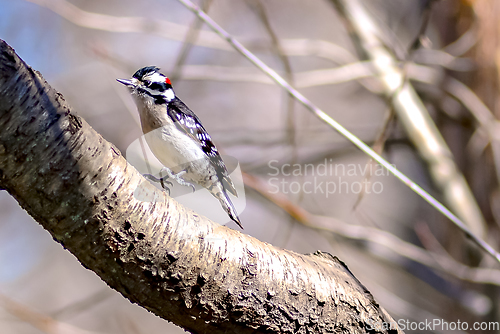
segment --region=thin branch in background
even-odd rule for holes
[[[445,80],[444,89],[452,96],[462,103],[466,109],[470,111],[472,115],[476,118],[477,122],[486,130],[496,120],[493,114],[489,109],[473,91],[463,83],[456,79],[450,77]]]
[[[446,268],[450,267],[455,261],[451,255],[446,250],[432,232],[429,225],[421,220],[415,224],[415,232],[419,240],[423,246],[439,265],[446,271]],[[457,296],[456,298],[467,308],[477,314],[485,314],[490,312],[493,306],[490,301],[487,305],[471,302],[469,298],[465,299]],[[436,271],[436,274],[443,276],[443,271]],[[483,298],[488,298],[490,297],[483,296]],[[446,280],[446,277],[442,278]]]
[[[63,318],[68,318],[77,315],[79,315],[83,312],[96,306],[100,303],[116,295],[114,293],[111,289],[107,287],[92,294],[86,296],[82,299],[75,301],[68,305],[66,305],[58,310],[51,312],[50,315],[52,318],[60,320]]]
[[[133,73],[136,69],[134,64],[117,54],[116,53],[112,54],[109,50],[104,43],[95,42],[97,43],[91,43],[89,46],[90,51],[100,60],[104,61],[109,64],[115,68],[128,73]]]
[[[329,60],[335,64],[342,64],[356,61],[356,57],[347,49],[329,41],[309,39],[282,39],[280,42],[284,53],[289,56],[313,56]],[[260,46],[255,43],[249,43],[252,47],[256,47]]]
[[[500,263],[500,254],[492,247],[476,234],[453,213],[421,187],[393,166],[362,141],[320,109],[283,79],[280,75],[273,70],[253,54],[227,32],[217,23],[205,13],[200,10],[200,8],[189,0],[177,0],[180,2],[199,17],[211,28],[216,32],[246,58],[275,81],[321,120],[333,128],[349,140],[360,149],[384,167],[397,178],[449,219],[482,249],[492,256]]]
[[[391,123],[395,116],[394,109],[390,107],[384,119],[381,130],[375,139],[374,143],[372,147],[374,151],[381,155],[383,153],[386,141],[389,136],[389,131]],[[364,179],[364,182],[369,182],[372,175],[367,173],[370,173],[375,162],[373,159],[368,159],[366,168],[367,174],[363,175]],[[361,202],[364,197],[365,193],[365,188],[362,189],[358,196],[356,201],[353,206],[353,210],[356,210],[358,206]],[[391,104],[388,105],[391,106]]]
[[[118,324],[124,334],[143,334],[145,333],[139,329],[143,326],[141,326],[135,322],[133,318],[129,317],[128,315],[124,313],[120,313],[119,315],[118,313]]]
[[[447,69],[454,71],[465,72],[473,71],[478,66],[470,59],[466,58],[456,57],[442,50],[420,48],[412,53],[412,61],[419,64],[424,65],[431,65],[440,66]]]
[[[444,83],[444,88],[449,94],[462,103],[467,110],[469,110],[476,119],[480,125],[479,132],[486,134],[487,137],[491,146],[497,181],[500,182],[500,139],[498,135],[498,132],[500,128],[500,122],[474,92],[468,87],[456,79],[450,78]]]
[[[285,73],[285,80],[294,86],[293,72],[289,58],[283,52],[279,38],[272,27],[265,8],[260,0],[247,0],[247,1],[257,13],[267,32],[271,39],[274,52],[277,54],[283,65]],[[294,110],[294,98],[287,92],[287,122],[286,131],[288,144],[292,147],[292,161],[296,161],[297,152],[296,149],[296,130]]]
[[[296,205],[289,200],[286,196],[280,193],[271,193],[268,188],[264,181],[253,175],[243,172],[243,178],[245,185],[255,190],[272,203],[284,210],[285,212],[298,222],[304,225],[309,226],[310,214],[306,210],[301,207]]]
[[[487,148],[490,143],[488,136],[483,130],[482,128],[477,128],[474,132],[470,137],[465,148],[465,152],[466,150],[468,156],[475,160],[480,158],[480,157],[484,152]],[[497,178],[498,180],[498,175]]]
[[[418,33],[414,40],[410,45],[407,52],[410,55],[417,50],[422,46],[427,47],[430,42],[426,36],[425,32],[426,32],[430,19],[432,12],[432,6],[436,0],[425,0],[427,1],[424,6],[422,13],[422,22]]]
[[[443,48],[443,52],[444,51],[456,57],[462,56],[472,49],[476,45],[477,41],[478,32],[478,24],[477,19],[475,16],[471,26],[471,27],[456,40]]]
[[[430,254],[437,254],[442,256],[451,257],[451,256],[439,242],[435,236],[433,235],[431,230],[428,225],[424,222],[417,222],[414,227],[415,234],[416,234],[420,242],[424,247],[424,248],[428,250]],[[439,261],[439,258],[435,258],[436,261]]]
[[[461,103],[474,117],[480,126],[480,131],[484,133],[488,136],[493,155],[497,181],[500,181],[500,139],[497,134],[500,127],[500,123],[489,109],[471,89],[458,80],[452,77],[448,77],[441,86],[447,93]],[[439,73],[434,68],[419,65],[411,64],[407,69],[408,76],[412,79],[428,84],[435,85],[439,79]]]
[[[25,305],[14,301],[4,295],[0,295],[0,301],[4,309],[11,314],[21,320],[31,325],[41,331],[47,334],[57,334],[61,333],[70,334],[97,334],[97,332],[88,331],[66,323],[60,322],[48,316],[41,314]]]
[[[181,74],[182,69],[193,46],[194,41],[198,39],[199,32],[204,22],[197,17],[195,17],[187,32],[183,43],[172,70],[170,76],[171,82],[176,82],[179,78]],[[203,12],[208,12],[213,0],[203,0],[201,4]]]
[[[385,143],[389,135],[389,128],[391,121],[395,119],[395,114],[394,105],[390,101],[391,97],[387,97],[386,105],[388,105],[389,109],[383,122],[381,130],[375,139],[374,143],[372,146],[373,150],[380,155],[382,155],[385,145]],[[372,170],[371,166],[375,165],[375,161],[370,158],[367,162],[366,175],[363,175],[365,182],[369,182],[371,175],[367,173]],[[353,212],[358,207],[365,195],[364,187],[359,194],[356,201],[353,206]],[[395,94],[404,87],[402,86],[395,92]]]

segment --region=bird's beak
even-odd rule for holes
[[[125,79],[115,79],[119,82],[127,86],[134,86],[134,84],[131,80]]]

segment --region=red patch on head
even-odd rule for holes
[[[171,82],[169,78],[167,76],[165,80],[166,84],[171,85]]]

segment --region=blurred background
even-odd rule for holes
[[[221,152],[237,160],[244,175],[246,204],[240,215],[246,233],[273,245],[306,254],[319,250],[338,256],[396,320],[407,323],[446,321],[454,331],[445,327],[405,329],[407,333],[496,332],[491,330],[473,331],[473,324],[482,322],[483,330],[499,322],[500,265],[466,238],[450,221],[294,99],[210,29],[177,0],[38,0],[24,1],[0,0],[0,37],[13,47],[22,59],[40,73],[94,129],[123,152],[142,135],[134,103],[127,90],[114,79],[129,77],[142,66],[155,65],[171,78],[177,95],[200,117]],[[498,142],[500,40],[500,2],[488,0],[383,0],[361,1],[394,68],[417,91],[420,110],[436,123],[434,136],[444,139],[441,157],[422,153],[431,137],[420,133],[421,124],[404,123],[403,108],[394,107],[390,100],[399,90],[389,92],[371,61],[373,55],[349,34],[345,23],[356,19],[340,13],[331,0],[202,0],[196,1],[213,19],[330,116],[385,157],[393,165],[449,207],[468,208],[472,218],[463,218],[475,233],[499,250],[500,194],[498,190],[499,163]],[[16,201],[6,192],[0,192],[0,333],[180,333],[184,331],[126,300],[83,266],[19,207]],[[471,192],[452,204],[449,193],[462,193],[442,180],[461,180],[465,177]],[[450,168],[437,172],[430,167],[442,163]],[[459,320],[462,327],[451,326]]]

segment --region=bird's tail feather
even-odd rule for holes
[[[243,227],[237,213],[236,209],[235,209],[233,204],[224,188],[223,189],[222,184],[218,188],[214,195],[219,201],[224,210],[225,210],[230,218],[242,229],[243,229]]]

